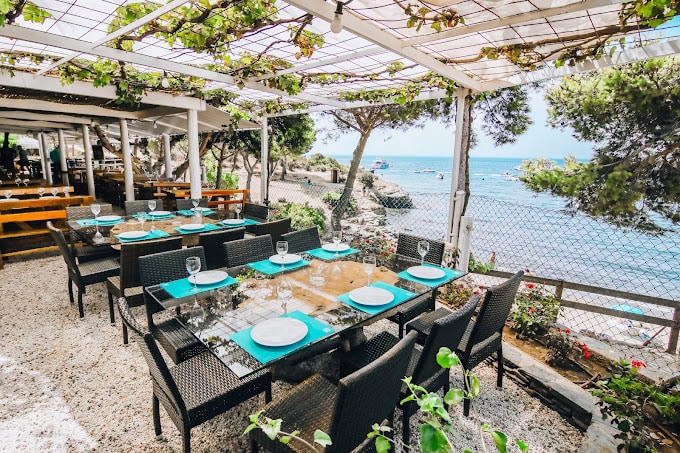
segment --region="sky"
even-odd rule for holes
[[[490,138],[481,131],[481,118],[477,118],[473,125],[478,138],[478,144],[471,151],[471,157],[562,158],[571,153],[580,159],[589,159],[593,153],[593,142],[578,142],[572,135],[570,130],[554,129],[547,125],[547,105],[543,98],[543,91],[537,91],[530,94],[531,116],[534,122],[525,133],[513,144],[495,147]],[[421,155],[432,156],[444,156],[451,155],[453,151],[453,143],[454,125],[447,127],[438,122],[434,122],[421,129],[415,128],[406,131],[378,130],[373,132],[364,151],[364,155],[379,155],[384,157]],[[324,140],[324,134],[319,132],[311,153],[317,153],[337,155],[351,154],[358,140],[358,133],[350,133],[342,135],[336,140]],[[318,129],[324,127],[333,127],[330,121],[318,115],[314,117]]]

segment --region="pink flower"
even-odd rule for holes
[[[632,367],[636,368],[637,369],[644,368],[642,367],[646,368],[646,364],[644,362],[637,360],[633,360],[631,363]]]
[[[535,284],[533,283],[525,283],[525,287],[529,289],[533,289],[535,286]]]

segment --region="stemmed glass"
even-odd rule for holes
[[[287,312],[287,303],[292,299],[293,293],[293,287],[291,283],[288,279],[282,279],[278,282],[277,289],[277,293],[278,297],[281,301],[281,306],[283,309],[285,315]]]
[[[429,250],[430,245],[428,241],[419,241],[417,245],[417,249],[419,254],[421,257],[421,266],[424,265],[424,259],[427,254]]]
[[[146,213],[144,212],[138,212],[136,216],[139,223],[140,223],[142,231],[146,231],[144,229],[144,225],[146,218]]]
[[[192,282],[192,277],[194,275],[192,292],[198,292],[195,275],[201,270],[201,262],[199,257],[194,256],[186,258],[186,269],[189,274],[189,281]],[[194,326],[198,327],[198,325],[205,319],[205,313],[202,307],[198,303],[197,297],[195,295],[190,316],[190,320]]]
[[[340,243],[342,240],[342,232],[340,231],[334,231],[333,234],[332,238],[333,242],[335,245],[335,256],[338,257],[339,255],[339,247]]]
[[[65,197],[69,197],[69,186],[65,186],[64,185],[63,190]]]
[[[281,259],[281,270],[285,270],[284,261],[284,256],[287,254],[288,250],[288,242],[286,241],[277,241],[276,248],[278,254]]]
[[[56,198],[58,194],[59,190],[57,187],[53,187],[51,190],[51,192],[52,196]]]
[[[44,195],[45,189],[43,187],[39,187],[41,188],[38,188],[37,192],[39,196],[39,198],[43,198],[41,197]]]
[[[237,220],[240,219],[240,213],[242,209],[242,207],[240,203],[234,205],[234,211],[236,212],[237,216]]]
[[[23,184],[26,186],[28,186],[29,182],[30,184],[30,179],[27,178],[23,180]]]
[[[371,274],[375,271],[376,263],[376,257],[373,255],[368,255],[363,258],[364,271],[366,272],[368,278],[368,282],[367,286],[370,286],[371,280]]]
[[[103,237],[98,228],[98,222],[97,218],[99,214],[101,211],[101,206],[98,204],[92,204],[91,207],[91,212],[93,213],[95,222],[96,229],[96,233],[94,237],[94,242],[97,243],[103,241]]]
[[[191,277],[198,273],[201,268],[201,262],[199,257],[194,256],[186,258],[186,267],[187,271],[190,275],[189,279],[190,283],[192,281]],[[196,280],[194,277],[193,282],[193,291],[197,293],[197,287]]]
[[[156,200],[148,200],[147,204],[149,209],[151,213],[151,229],[152,231],[155,227],[154,226],[154,218],[153,213],[156,208],[157,205]]]
[[[198,199],[191,199],[191,202],[195,211],[196,211],[200,203],[200,200]]]
[[[16,185],[19,187],[22,182],[22,179],[19,177],[18,176],[15,180]]]
[[[6,190],[4,193],[5,198],[9,200],[10,199],[12,194],[12,190]]]

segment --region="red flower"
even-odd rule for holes
[[[370,240],[366,239],[366,243],[369,244],[370,244]]]
[[[479,291],[475,290],[473,293],[473,295],[478,295],[479,293]]]
[[[533,283],[525,283],[526,288],[531,289],[533,289],[535,286],[535,284]]]
[[[639,369],[643,367],[646,368],[646,364],[644,362],[637,360],[633,360],[631,363],[631,364],[634,368]]]
[[[396,249],[394,248],[396,247],[392,247],[391,249],[390,247],[390,252],[394,253]]]
[[[382,234],[382,238],[386,238],[386,235],[384,234]]]
[[[577,343],[581,349],[585,358],[588,359],[590,358],[590,353],[589,353],[587,345],[583,343],[578,343],[577,341]]]
[[[583,351],[584,356],[586,359],[590,359],[590,353],[586,350]]]
[[[530,307],[529,309],[529,313],[534,313],[536,311],[535,307]]]

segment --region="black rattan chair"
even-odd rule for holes
[[[199,245],[204,247],[204,249],[207,265],[207,269],[213,269],[225,267],[227,263],[225,255],[224,243],[242,239],[244,238],[245,228],[234,228],[225,230],[213,231],[199,234]]]
[[[138,343],[148,366],[153,385],[153,416],[155,433],[158,437],[162,433],[160,419],[160,403],[164,407],[167,414],[179,430],[182,437],[184,453],[190,453],[191,429],[219,415],[249,399],[264,392],[266,402],[271,401],[271,377],[268,371],[264,370],[242,379],[237,376],[211,352],[206,349],[201,353],[171,367],[167,365],[151,333],[143,330],[133,317],[124,298],[118,300],[118,306],[123,323],[135,334],[139,336]]]
[[[140,306],[144,304],[143,288],[141,285],[138,263],[138,258],[141,256],[172,250],[182,249],[182,237],[175,237],[158,240],[134,242],[122,244],[120,254],[120,274],[117,276],[109,277],[106,282],[107,288],[111,323],[115,322],[114,300],[124,296],[130,306]],[[127,329],[123,323],[122,329],[123,331],[123,340],[124,344],[128,344],[128,336]]]
[[[76,258],[81,262],[94,259],[113,256],[117,256],[119,252],[108,246],[93,246],[84,244],[80,245],[84,240],[67,222],[71,250]],[[94,218],[90,206],[67,206],[65,208],[68,221],[73,221]],[[107,203],[100,204],[101,209],[99,215],[109,215],[113,214],[112,205]]]
[[[246,202],[242,213],[244,217],[255,220],[261,222],[267,222],[270,214],[273,209],[267,206]]]
[[[290,231],[291,223],[292,218],[286,218],[275,221],[248,226],[249,230],[247,230],[255,235],[255,236],[270,235],[273,244],[281,240],[282,235]]]
[[[437,265],[441,265],[444,251],[444,243],[439,241],[435,241],[416,236],[400,233],[398,236],[396,251],[396,264],[398,268],[405,268],[411,266],[419,265],[421,260],[417,250],[418,242],[424,240],[430,242],[429,250],[425,257],[425,262]],[[397,324],[399,329],[399,337],[403,337],[404,327],[405,324],[427,311],[434,310],[436,291],[431,291],[428,297],[421,297],[404,305],[393,315],[387,319]]]
[[[148,203],[149,200],[135,200],[131,201],[125,201],[124,205],[126,214],[128,216],[132,216],[140,212],[149,212]],[[162,199],[157,199],[156,211],[160,211],[164,209],[164,204]]]
[[[89,260],[81,263],[77,261],[65,239],[63,232],[48,221],[46,225],[58,247],[67,266],[68,276],[68,290],[70,303],[74,305],[73,284],[74,282],[78,290],[78,308],[80,318],[84,317],[84,312],[82,296],[86,291],[86,287],[93,284],[105,282],[110,277],[118,274],[120,270],[117,259],[113,257]]]
[[[435,392],[444,387],[444,395],[449,389],[449,370],[441,368],[437,363],[436,357],[441,347],[447,347],[453,350],[457,348],[474,311],[479,303],[479,296],[473,296],[464,307],[436,320],[433,324],[431,331],[422,348],[416,347],[407,371],[407,375],[412,377],[412,383],[423,387],[429,392]],[[340,358],[342,375],[359,369],[373,362],[396,344],[400,339],[387,332],[381,332],[362,345],[349,352],[338,354]],[[411,415],[417,411],[417,404],[411,401],[400,406],[403,412],[403,429],[402,436],[404,444],[409,445],[410,439],[410,427],[409,422]],[[404,385],[400,398],[401,401],[411,393]]]
[[[495,352],[497,357],[498,365],[497,386],[502,387],[503,370],[502,341],[503,328],[510,311],[523,275],[523,270],[519,272],[502,284],[487,289],[479,313],[474,321],[469,323],[456,351],[465,370],[471,370],[484,360]],[[436,319],[447,315],[448,310],[439,309],[421,317],[407,325],[407,331],[415,330],[421,335],[430,335],[433,324]],[[464,405],[464,415],[469,416],[470,400],[465,398]]]
[[[311,443],[314,431],[319,429],[330,435],[333,444],[326,447],[324,451],[328,453],[336,452],[345,453],[352,450],[364,441],[373,424],[392,418],[402,384],[401,380],[405,375],[415,344],[416,337],[415,333],[406,336],[386,353],[367,366],[341,379],[337,386],[318,374],[313,376],[291,390],[281,398],[274,401],[263,408],[263,415],[273,419],[283,418],[282,430],[289,432],[300,430],[299,436]],[[250,431],[251,451],[257,452],[260,446],[271,453],[298,451],[309,451],[304,445],[293,439],[286,446],[277,440],[272,441],[260,429]]]
[[[274,255],[271,237],[270,235],[265,235],[252,238],[248,238],[224,243],[223,246],[225,251],[226,267],[231,268],[266,259]]]
[[[192,199],[183,199],[179,198],[181,199],[176,199],[176,207],[178,211],[183,210],[188,210],[193,208]],[[208,198],[199,198],[199,207],[208,208]]]
[[[144,301],[149,329],[175,363],[181,362],[203,351],[204,347],[189,330],[184,327],[176,318],[171,318],[155,323],[153,315],[165,309],[144,292]],[[201,261],[201,269],[205,269],[206,264],[203,247],[198,247],[175,250],[143,256],[138,259],[139,270],[141,285],[147,287],[187,277],[186,264],[186,258],[198,255]]]
[[[315,226],[300,230],[282,234],[280,240],[288,242],[288,249],[289,253],[298,253],[303,252],[321,247],[321,242],[319,237],[318,228]]]

